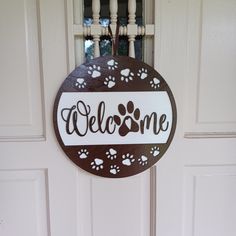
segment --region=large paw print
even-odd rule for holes
[[[85,78],[77,78],[75,85],[76,87],[81,88],[85,88],[86,84],[85,80],[83,79]]]
[[[114,120],[117,125],[120,125],[119,129],[119,133],[121,136],[125,136],[130,132],[138,132],[139,130],[139,125],[137,122],[140,117],[140,111],[138,108],[134,109],[134,105],[132,101],[128,101],[126,108],[123,104],[119,104],[118,109],[119,112],[122,117],[121,119],[118,115],[116,115],[114,116]]]
[[[85,159],[88,157],[89,151],[88,153],[87,149],[81,149],[78,153],[80,159]]]
[[[120,171],[120,170],[119,166],[115,165],[111,165],[110,169],[110,173],[114,175],[118,174]]]
[[[112,159],[110,160],[116,159],[117,155],[117,151],[115,149],[111,148],[106,152],[106,154],[108,159]]]
[[[156,78],[153,78],[150,82],[152,88],[156,89],[160,87],[160,80]]]
[[[110,70],[116,70],[114,69],[118,68],[118,63],[113,59],[109,60],[107,63],[109,71]]]
[[[124,155],[122,155],[122,160],[123,158],[122,163],[122,164],[127,166],[131,166],[132,164],[135,160],[133,157],[134,156],[128,153]]]
[[[146,156],[142,155],[138,160],[139,164],[143,166],[146,165],[147,165],[148,161],[148,158]]]
[[[93,162],[91,162],[92,169],[98,170],[103,169],[103,160],[98,158],[95,158]]]
[[[154,157],[158,156],[160,152],[160,148],[155,146],[156,147],[151,148],[151,151],[150,152],[153,156]]]
[[[140,78],[141,79],[143,80],[144,79],[148,76],[147,71],[147,69],[143,68],[139,70],[137,74]]]
[[[111,87],[115,86],[116,82],[115,81],[115,77],[109,76],[106,78],[105,79],[104,84],[109,88],[113,88]]]
[[[120,75],[121,73],[121,80],[127,82],[134,80],[133,79],[134,73],[129,70],[131,69],[128,68],[126,69],[121,70]]]
[[[100,76],[101,76],[101,71],[100,73],[101,67],[100,66],[92,65],[94,66],[90,66],[88,72],[88,74],[90,74],[92,78],[96,78]]]

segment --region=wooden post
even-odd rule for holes
[[[99,57],[100,55],[100,50],[99,45],[101,32],[101,28],[99,23],[100,13],[100,0],[92,0],[92,8],[93,20],[93,24],[91,26],[91,35],[93,36],[94,46],[94,57]]]
[[[135,17],[136,19],[136,0],[129,0],[128,3],[128,10],[129,14],[128,16],[129,18],[127,28],[128,32],[129,48],[129,56],[135,58],[135,49],[134,44],[135,38],[137,34],[137,27]]]
[[[118,5],[117,0],[110,0],[109,5],[110,9],[110,13],[111,23],[110,25],[113,36],[112,44],[114,42],[115,38],[116,27],[117,23],[117,19]],[[114,54],[113,47],[112,48],[112,54]]]

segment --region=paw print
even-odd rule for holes
[[[121,72],[121,80],[127,82],[134,80],[133,79],[134,73],[129,70],[131,69],[126,68],[128,69],[125,69],[121,70],[120,74]]]
[[[151,151],[150,152],[153,156],[154,157],[158,156],[160,152],[160,148],[155,146],[156,147],[151,148]]]
[[[106,152],[106,154],[108,159],[112,159],[110,160],[116,159],[117,155],[117,151],[115,149],[111,148]]]
[[[139,125],[136,121],[140,118],[140,111],[138,108],[134,109],[134,105],[132,101],[128,101],[126,108],[123,104],[119,104],[118,109],[119,112],[122,117],[121,119],[118,115],[116,115],[114,116],[114,120],[117,125],[120,125],[119,129],[119,133],[121,136],[125,136],[130,132],[138,132],[139,130]]]
[[[92,169],[98,170],[103,169],[103,160],[99,159],[100,158],[95,158],[93,162],[91,162]]]
[[[153,78],[150,82],[152,88],[156,89],[160,87],[160,80],[156,78]]]
[[[113,59],[109,60],[107,63],[109,71],[110,70],[114,70],[119,67],[117,65],[119,64]]]
[[[134,156],[132,155],[128,153],[124,155],[122,155],[122,160],[123,158],[122,164],[127,166],[131,166],[131,164],[136,160],[132,157]]]
[[[87,149],[81,149],[78,153],[80,159],[85,159],[88,157],[89,151],[88,153]]]
[[[92,65],[94,66],[90,66],[88,71],[88,75],[89,74],[93,77],[91,78],[96,78],[100,76],[101,76],[101,71],[100,73],[101,67],[100,66]]]
[[[147,165],[148,161],[148,158],[146,156],[142,155],[138,160],[139,164],[143,166],[146,165]]]
[[[115,77],[109,76],[106,78],[105,79],[104,84],[109,88],[113,88],[111,87],[115,86],[116,82],[115,81]]]
[[[141,79],[143,80],[144,79],[148,76],[147,71],[147,69],[143,68],[139,70],[137,74],[140,78]]]
[[[77,78],[75,85],[76,87],[81,88],[85,88],[86,84],[85,80],[82,78]]]
[[[115,175],[120,172],[120,170],[119,166],[115,165],[111,165],[110,169],[110,173]]]

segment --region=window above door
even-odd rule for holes
[[[68,54],[69,58],[68,69],[70,71],[75,67],[98,56],[112,55],[112,40],[108,30],[109,23],[110,25],[114,36],[115,33],[116,23],[118,19],[120,24],[119,33],[119,43],[118,54],[130,56],[143,61],[153,66],[153,46],[154,28],[153,21],[154,1],[131,0],[127,1],[105,0],[93,0],[89,1],[81,0],[67,0],[67,12],[68,20],[67,24],[68,34]]]

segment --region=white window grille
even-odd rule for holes
[[[147,1],[137,0],[120,1],[116,0],[98,0],[86,1],[76,0],[67,0],[68,25],[69,63],[69,70],[71,70],[85,61],[90,59],[86,50],[93,50],[89,53],[90,57],[97,57],[101,55],[105,55],[111,53],[112,47],[108,29],[108,24],[110,24],[113,36],[115,36],[116,26],[119,12],[121,12],[118,7],[127,9],[127,20],[122,22],[119,27],[119,33],[122,42],[122,36],[127,37],[128,49],[127,49],[129,57],[135,57],[135,53],[138,59],[142,59],[149,64],[153,64],[153,42],[152,38],[154,34],[153,13],[154,5],[152,0]],[[89,2],[91,6],[91,16],[84,16],[84,10]],[[141,20],[138,21],[137,14],[137,5],[141,5]],[[101,10],[105,4],[106,6],[105,11],[107,11],[104,17],[104,9],[101,15]],[[139,44],[139,49],[135,51],[135,41],[138,46]],[[105,52],[102,52],[103,45],[107,46]],[[141,50],[143,53],[143,58],[137,52]],[[141,36],[144,39],[142,44]],[[141,49],[143,46],[144,50]]]

